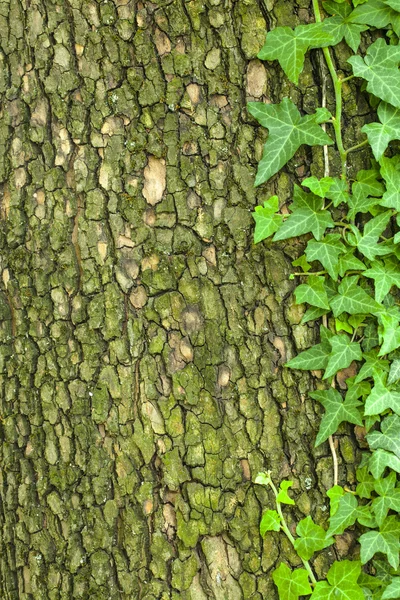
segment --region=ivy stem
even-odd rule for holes
[[[339,79],[333,63],[329,48],[324,48],[322,49],[327,66],[330,73],[334,88],[336,108],[335,111],[335,117],[332,124],[335,132],[336,143],[340,156],[342,168],[342,176],[343,180],[347,181],[347,154],[344,148],[343,143],[341,130],[342,110],[342,84],[343,80]],[[313,8],[316,22],[318,23],[322,22],[322,19],[319,4],[319,0],[312,0]]]
[[[278,491],[269,474],[269,484],[275,496],[277,511],[280,517],[281,521],[281,527],[282,529],[293,546],[294,547],[295,538],[293,536],[290,531],[286,521],[281,507],[281,503],[277,500],[278,496]],[[312,582],[316,585],[317,580],[308,561],[301,559],[304,566],[307,571]]]
[[[353,146],[346,150],[346,155],[356,150],[365,146],[369,143],[368,139],[367,139],[362,142]]]
[[[336,450],[335,443],[333,435],[329,435],[329,444],[331,452],[333,463],[334,485],[338,485],[338,460]],[[323,315],[322,320],[324,325],[327,329],[328,323],[327,315]],[[335,377],[333,377],[331,387],[336,388],[335,381]]]

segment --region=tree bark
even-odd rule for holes
[[[318,68],[309,61],[298,88],[290,89],[277,65],[264,65],[255,58],[270,24],[295,25],[309,16],[308,1],[203,0],[0,0],[2,112],[0,116],[1,244],[1,294],[0,597],[5,600],[135,599],[226,600],[276,598],[270,572],[281,558],[296,566],[300,562],[280,534],[261,539],[257,530],[262,509],[270,502],[266,491],[253,483],[257,471],[271,469],[276,480],[293,478],[298,517],[312,513],[321,522],[326,510],[323,492],[332,484],[332,462],[328,445],[313,449],[319,411],[306,396],[310,381],[281,368],[286,359],[315,340],[313,327],[299,325],[302,313],[291,296],[290,263],[300,252],[299,244],[253,246],[251,210],[272,192],[289,199],[292,177],[322,170],[322,148],[300,151],[287,169],[259,191],[252,186],[265,135],[246,112],[246,100],[276,101],[289,94],[307,112],[319,105]],[[355,457],[349,436],[340,437],[340,480],[353,481]],[[317,571],[331,560],[328,550],[317,560]]]

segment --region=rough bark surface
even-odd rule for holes
[[[266,67],[255,58],[270,23],[296,24],[309,18],[308,1],[204,0],[0,0],[0,74],[1,288],[0,596],[2,600],[138,599],[143,600],[256,600],[276,598],[270,574],[280,556],[294,565],[299,561],[280,535],[260,540],[257,523],[269,497],[251,481],[259,470],[271,468],[277,480],[293,477],[298,516],[312,514],[320,522],[325,518],[323,492],[333,481],[328,445],[312,450],[318,418],[315,405],[305,398],[309,382],[281,368],[287,356],[313,342],[313,328],[299,325],[302,313],[291,298],[290,262],[299,250],[295,244],[280,247],[252,246],[252,209],[267,193],[253,188],[255,169],[265,135],[245,111],[246,99],[275,101],[287,93],[307,111],[318,104],[317,67],[309,63],[298,88],[290,90],[278,66]],[[277,176],[269,188],[289,198],[291,173],[306,174],[311,157],[316,171],[321,168],[322,148],[298,153],[288,172]],[[340,437],[342,481],[353,479],[354,453],[349,436]],[[328,551],[317,561],[317,571],[332,559]]]

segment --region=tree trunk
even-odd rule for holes
[[[327,445],[312,450],[319,419],[313,403],[305,396],[310,382],[281,368],[287,357],[313,343],[314,329],[299,325],[302,310],[294,305],[288,273],[301,247],[295,244],[253,246],[251,210],[273,191],[288,199],[293,176],[321,170],[322,148],[300,151],[286,171],[260,190],[252,188],[265,134],[246,112],[246,100],[278,101],[288,93],[307,112],[318,104],[318,68],[309,61],[298,88],[290,90],[277,65],[264,65],[255,58],[270,24],[297,25],[294,2],[283,0],[168,0],[0,0],[1,61],[0,90],[2,95],[0,177],[2,184],[1,215],[1,306],[0,593],[1,600],[121,599],[226,600],[276,598],[270,572],[280,559],[299,564],[282,535],[260,539],[258,527],[261,510],[269,503],[266,491],[253,483],[258,470],[272,469],[275,479],[293,478],[298,516],[310,514],[324,519],[324,491],[332,482],[332,460]],[[341,437],[341,481],[352,481],[355,458],[348,436]],[[308,14],[308,1],[298,3],[297,12],[303,22]],[[319,562],[330,561],[328,551]]]

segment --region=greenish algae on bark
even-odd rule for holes
[[[293,177],[321,171],[322,149],[300,150],[287,169],[261,190],[252,187],[265,134],[246,113],[246,100],[278,101],[286,93],[307,111],[318,105],[317,71],[308,60],[298,88],[290,88],[276,65],[263,65],[255,57],[263,43],[266,27],[278,23],[293,25],[310,18],[309,2],[238,0],[145,0],[0,0],[0,85],[1,275],[0,599],[5,600],[129,600],[256,600],[276,598],[270,572],[280,558],[296,566],[299,560],[279,535],[262,541],[257,531],[261,510],[268,502],[266,491],[251,483],[259,469],[271,468],[276,479],[293,478],[299,516],[312,513],[319,522],[325,520],[324,490],[333,482],[328,446],[312,449],[319,413],[306,395],[310,380],[281,368],[287,357],[313,342],[314,329],[300,325],[301,310],[293,304],[290,261],[299,254],[299,246],[253,246],[251,210],[271,192],[289,198]],[[342,482],[353,480],[355,458],[348,439],[339,446],[348,462],[340,461]],[[327,551],[317,565],[323,571],[332,558]],[[357,110],[350,102],[349,113],[357,125]]]

